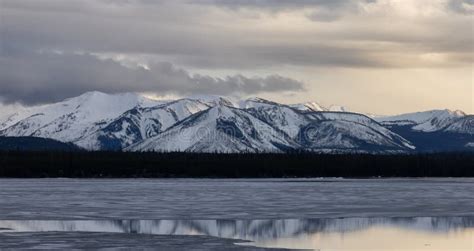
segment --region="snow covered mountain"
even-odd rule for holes
[[[137,106],[144,107],[153,106],[159,103],[136,94],[128,93],[111,95],[98,92],[89,92],[80,96],[62,101],[58,103],[21,109],[13,114],[6,116],[4,120],[0,122],[0,135],[5,136],[30,136],[55,139],[64,142],[74,142],[91,133],[106,126],[110,122],[127,111]]]
[[[113,120],[104,127],[99,129],[92,133],[74,142],[83,148],[97,150],[120,150],[143,140],[156,136],[176,123],[188,117],[193,114],[210,108],[210,106],[198,100],[184,99],[179,100],[151,107],[145,107],[137,106],[132,109],[125,112],[117,118]]]
[[[467,115],[461,111],[441,110],[430,110],[432,111],[419,112],[386,117],[379,117],[374,119],[385,125],[392,126],[392,125],[405,126],[410,126],[413,130],[417,131],[428,132],[432,132],[440,130],[448,126],[459,119]]]
[[[313,118],[313,122],[307,125],[300,130],[300,140],[313,149],[331,149],[376,151],[391,150],[395,151],[400,150],[413,150],[416,148],[412,143],[382,126],[370,118],[364,115],[352,113],[338,112],[322,112],[308,115]]]
[[[175,151],[198,152],[222,152],[227,153],[250,152],[278,152],[290,149],[295,149],[300,146],[293,141],[281,132],[274,130],[271,126],[256,118],[244,110],[223,105],[217,105],[212,108],[191,116],[159,135],[127,148],[130,151]]]
[[[472,115],[467,115],[461,111],[439,110],[433,110],[431,111],[405,114],[388,117],[379,117],[375,118],[383,125],[392,131],[400,135],[406,139],[414,143],[419,151],[472,151],[474,148],[469,147],[469,143],[474,141],[474,120]]]
[[[347,112],[342,108],[326,108],[314,102],[296,105],[286,105],[258,98],[253,98],[240,101],[218,96],[197,96],[171,101],[156,101],[134,93],[116,94],[108,94],[97,92],[89,92],[77,97],[52,104],[17,109],[12,112],[0,113],[0,136],[49,138],[67,143],[73,143],[85,149],[92,150],[165,151],[214,152],[283,152],[289,150],[301,150],[321,152],[408,152],[418,150],[433,150],[431,146],[438,145],[445,147],[434,150],[473,149],[469,143],[474,142],[474,118],[459,111],[440,110],[373,119],[362,114]]]
[[[401,137],[393,133],[366,116],[360,114],[341,112],[320,112],[307,110],[305,111],[288,106],[261,99],[247,100],[247,103],[251,103],[246,110],[253,115],[279,131],[281,131],[300,144],[305,150],[334,150],[349,151],[388,150],[408,150],[416,148],[412,144]]]
[[[261,120],[270,125],[276,129],[283,132],[292,138],[295,138],[298,134],[301,128],[311,122],[313,119],[305,115],[305,113],[291,107],[266,100],[257,98],[245,100],[246,107],[245,110],[247,111],[255,117]],[[305,111],[310,113],[310,110]]]

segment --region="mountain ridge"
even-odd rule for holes
[[[167,101],[159,101],[132,93],[107,94],[100,92],[90,92],[52,104],[19,109],[9,114],[0,114],[0,136],[47,138],[67,143],[73,143],[88,150],[168,151],[215,152],[283,152],[287,150],[300,150],[318,152],[397,152],[430,151],[429,144],[417,142],[420,138],[424,142],[432,142],[442,145],[445,138],[450,141],[450,148],[431,147],[435,149],[444,151],[457,150],[472,150],[470,142],[474,142],[474,116],[466,114],[460,111],[436,110],[392,116],[377,117],[349,111],[345,108],[330,109],[322,106],[315,102],[298,104],[283,104],[256,97],[238,101],[218,96],[197,96]],[[183,142],[183,135],[187,135],[192,142]],[[436,138],[433,142],[430,137]]]

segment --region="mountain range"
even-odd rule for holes
[[[359,114],[340,106],[324,107],[315,102],[286,105],[258,98],[235,101],[224,97],[214,96],[198,96],[168,101],[157,101],[134,93],[108,94],[97,92],[89,92],[82,95],[52,104],[20,108],[13,112],[0,112],[0,142],[7,137],[24,137],[44,138],[66,143],[71,143],[88,150],[137,151],[151,151],[214,152],[229,153],[307,151],[330,153],[393,153],[447,151],[474,151],[474,115],[468,115],[461,111],[436,110],[391,116],[378,116]]]

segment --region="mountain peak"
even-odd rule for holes
[[[308,112],[316,112],[327,111],[329,110],[325,107],[316,102],[307,102],[305,103],[293,104],[289,106],[291,107],[301,111]]]
[[[105,93],[103,92],[97,91],[93,90],[95,91],[90,91],[86,92],[79,96],[80,97],[89,97],[93,96],[108,95],[112,95],[110,94]]]
[[[282,106],[282,104],[279,104],[275,102],[261,98],[255,97],[250,97],[252,98],[248,98],[239,102],[239,108],[245,109],[252,108],[257,108],[263,106],[272,105],[278,105]]]
[[[187,98],[187,99],[200,101],[201,102],[210,106],[219,105],[235,106],[234,102],[233,102],[232,98],[223,96],[211,95],[193,95],[188,97]]]
[[[462,117],[467,115],[464,111],[458,110],[450,110],[448,109],[449,112],[455,116]]]

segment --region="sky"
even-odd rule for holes
[[[327,106],[334,104],[345,106],[352,110],[376,114],[393,114],[434,109],[458,109],[474,114],[474,47],[474,0],[135,0],[0,0],[0,102],[9,107],[17,105],[33,105],[55,102],[93,90],[110,93],[137,92],[159,97],[177,97],[208,94],[245,98],[257,96],[284,103],[315,101]]]

